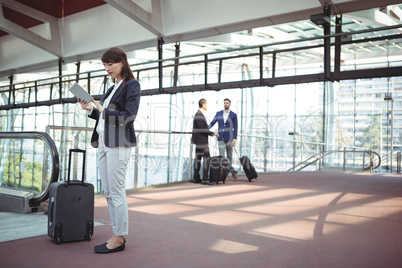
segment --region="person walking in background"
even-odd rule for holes
[[[208,185],[212,185],[213,184],[209,181],[208,174],[210,156],[208,140],[208,137],[215,135],[219,137],[218,133],[216,133],[209,131],[208,124],[204,115],[204,111],[207,109],[207,103],[206,99],[200,99],[198,105],[199,103],[199,109],[194,116],[191,143],[196,145],[195,151],[196,155],[194,163],[194,172],[193,183],[200,183]],[[201,181],[200,177],[200,173],[201,159],[203,159],[203,176]]]
[[[111,48],[105,52],[101,58],[107,72],[115,84],[109,88],[106,93],[99,102],[93,100],[92,103],[87,103],[83,100],[78,99],[81,105],[81,108],[89,112],[88,116],[96,121],[95,127],[92,135],[91,142],[92,146],[98,149],[99,172],[104,193],[108,206],[111,222],[113,232],[112,237],[103,244],[95,246],[95,253],[110,253],[124,250],[126,241],[124,236],[128,235],[128,210],[125,185],[126,173],[131,151],[131,147],[136,146],[136,137],[133,124],[139,108],[140,100],[140,83],[135,79],[128,63],[126,54],[119,48]]]
[[[237,135],[238,131],[238,127],[237,114],[230,110],[231,103],[230,99],[226,98],[224,100],[224,110],[217,112],[214,118],[211,122],[208,127],[210,130],[218,121],[218,133],[219,135],[218,140],[218,144],[219,152],[220,156],[225,157],[225,152],[230,163],[230,171],[232,174],[234,182],[237,178],[237,172],[232,166],[233,152],[233,148],[236,144]]]

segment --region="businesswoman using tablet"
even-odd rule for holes
[[[92,135],[91,142],[92,146],[98,149],[99,172],[105,197],[107,201],[113,233],[110,239],[102,245],[95,246],[95,253],[111,253],[125,250],[126,241],[124,237],[128,234],[128,208],[126,198],[125,180],[126,172],[130,155],[131,147],[136,146],[136,138],[133,124],[137,114],[140,102],[140,84],[134,77],[128,63],[126,54],[119,48],[111,48],[105,52],[101,58],[107,72],[115,84],[109,88],[106,93],[99,102],[93,100],[91,104],[79,99],[81,108],[89,112],[88,117],[96,120],[96,124]]]

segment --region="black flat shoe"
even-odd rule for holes
[[[124,251],[125,247],[125,240],[124,243],[118,247],[113,249],[111,249],[107,248],[106,243],[95,247],[95,252],[98,253],[102,254],[111,253],[115,252]]]
[[[97,245],[93,248],[97,248],[102,247],[107,244],[109,243],[107,242],[104,243],[100,245]],[[123,245],[126,241],[126,240],[124,237],[124,242]]]
[[[104,243],[100,245],[97,245],[94,247],[95,249],[101,247],[105,246],[107,243],[107,242]]]

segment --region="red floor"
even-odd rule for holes
[[[181,183],[168,186],[129,193],[128,197],[130,221],[130,228],[125,251],[106,255],[94,254],[93,247],[104,242],[110,234],[111,228],[109,224],[96,227],[92,241],[73,242],[57,245],[47,236],[42,236],[0,243],[0,267],[107,267],[111,268],[132,267],[317,267],[402,267],[402,175],[374,175],[331,173],[293,173],[289,174],[262,174],[257,181],[249,182],[242,175],[237,182],[229,181],[224,185],[210,186],[188,183]],[[104,199],[96,198],[95,221],[109,223],[108,214]]]

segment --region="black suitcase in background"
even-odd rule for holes
[[[243,156],[240,158],[240,162],[247,177],[250,183],[252,179],[257,179],[258,175],[255,169],[255,168],[251,162],[248,156]]]
[[[65,241],[80,240],[86,240],[90,241],[93,235],[94,219],[94,188],[92,184],[84,182],[85,170],[85,161],[86,151],[78,149],[70,149],[69,152],[68,179],[66,182],[56,182],[51,184],[49,190],[48,230],[48,235],[58,244],[59,244]],[[73,152],[78,153],[82,153],[83,157],[82,176],[82,181],[74,180],[70,180],[70,176],[72,156]]]
[[[229,173],[230,165],[229,159],[221,156],[215,156],[210,159],[209,165],[210,169],[210,179],[208,179],[212,182],[216,182],[218,185],[221,180],[224,184]]]

